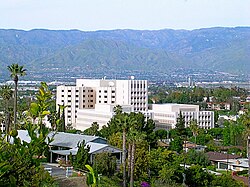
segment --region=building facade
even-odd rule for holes
[[[199,127],[205,129],[215,128],[214,127],[214,112],[210,111],[199,111],[199,106],[197,105],[177,104],[167,103],[169,104],[152,104],[152,107],[150,111],[152,114],[152,118],[156,123],[156,127],[166,129],[174,129],[181,111],[181,114],[185,121],[185,126],[188,127],[190,123],[190,121],[195,120],[196,120]]]
[[[139,112],[147,112],[148,108],[148,84],[147,80],[107,80],[103,79],[99,80],[95,79],[76,79],[76,86],[57,86],[57,91],[56,104],[67,106],[65,110],[65,120],[66,124],[72,124],[73,127],[76,127],[77,117],[83,115],[78,115],[78,110],[81,114],[88,112],[93,113],[94,110],[85,111],[84,109],[95,109],[95,104],[114,105],[119,105],[123,106],[132,105],[132,111]],[[90,123],[89,128],[90,126],[92,123]]]
[[[97,122],[99,124],[99,128],[101,128],[109,122],[111,118],[115,115],[114,109],[116,105],[104,104],[96,104],[94,109],[79,109],[77,114],[76,125],[76,129],[82,130],[82,131],[90,127],[90,126],[93,122]],[[134,112],[133,107],[130,105],[121,105],[122,107],[122,111],[127,113]]]

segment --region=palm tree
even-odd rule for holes
[[[122,148],[122,155],[123,173],[123,187],[126,187],[126,178],[127,180],[126,173],[126,155],[127,150],[126,149],[126,145],[127,133],[128,129],[136,123],[135,118],[133,118],[130,114],[124,113],[120,113],[116,114],[117,125],[118,124],[121,128],[123,133],[122,134],[123,143]]]
[[[11,74],[10,75],[13,80],[15,85],[14,96],[14,129],[16,130],[17,113],[17,88],[18,84],[19,76],[25,76],[26,74],[26,69],[23,68],[23,66],[19,66],[18,64],[13,64],[7,67],[7,68]]]
[[[123,141],[121,142],[123,142],[122,149],[122,156],[123,172],[123,187],[126,187],[126,133],[128,126],[129,115],[125,113],[120,113],[116,114],[117,116],[117,122],[121,127],[123,131],[122,136]]]
[[[189,126],[192,132],[194,137],[195,137],[195,145],[196,143],[196,138],[198,134],[199,130],[199,127],[197,123],[197,120],[191,120],[190,125]]]
[[[136,147],[136,143],[140,142],[147,136],[142,132],[140,132],[135,129],[135,126],[132,126],[130,129],[129,133],[130,139],[132,143],[131,148],[131,154],[130,163],[127,164],[130,166],[130,187],[133,187],[134,185],[134,169],[135,163]]]
[[[13,91],[11,90],[11,86],[7,85],[4,85],[0,87],[0,97],[3,99],[4,103],[5,118],[4,118],[5,120],[4,121],[6,129],[6,134],[8,134],[10,129],[9,130],[10,123],[9,125],[10,121],[9,106],[9,101],[12,97],[13,95]]]

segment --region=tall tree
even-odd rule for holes
[[[15,85],[14,96],[14,128],[16,131],[17,115],[17,96],[18,86],[19,76],[25,76],[26,74],[26,69],[23,68],[25,67],[18,65],[20,64],[13,64],[7,67],[8,71],[9,70],[11,78],[13,79]]]
[[[196,143],[196,138],[198,134],[199,130],[199,127],[197,123],[197,120],[191,120],[190,125],[189,126],[192,132],[194,137],[195,137],[195,145]]]
[[[137,143],[143,140],[145,136],[145,134],[136,130],[134,125],[130,129],[130,133],[129,131],[131,138],[132,143],[131,150],[131,156],[129,166],[130,164],[130,187],[133,187],[134,185],[134,171],[136,151],[136,143]]]
[[[94,136],[98,136],[99,134],[99,130],[98,132],[99,128],[99,124],[96,122],[94,122],[90,125],[92,126],[82,132],[84,133],[82,134]]]
[[[115,114],[117,115],[117,120],[118,124],[122,127],[122,133],[123,131],[122,136],[123,143],[122,150],[122,156],[123,172],[123,187],[126,187],[126,133],[129,123],[129,115],[125,113],[119,113]]]
[[[185,125],[185,120],[183,116],[182,115],[181,110],[177,119],[176,127],[177,133],[180,137],[181,136],[185,135],[185,130],[186,132]]]
[[[9,117],[10,119],[9,105],[9,101],[12,97],[13,95],[13,91],[12,91],[10,86],[8,85],[4,85],[0,87],[0,97],[3,99],[4,103],[4,111],[5,115],[4,119],[5,127],[6,134],[8,134],[10,129],[9,130],[10,126],[10,121]]]

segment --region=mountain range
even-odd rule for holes
[[[217,27],[211,28],[192,30],[173,30],[169,29],[159,30],[121,30],[99,31],[86,32],[77,30],[54,30],[36,29],[28,31],[11,29],[0,29],[0,77],[6,75],[6,66],[14,63],[18,63],[25,66],[30,72],[31,77],[37,74],[41,74],[45,76],[53,73],[62,72],[73,75],[77,73],[95,72],[106,73],[129,71],[154,72],[159,72],[168,74],[177,69],[187,69],[217,71],[239,74],[249,74],[250,70],[250,27],[240,27],[230,28]]]

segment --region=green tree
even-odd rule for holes
[[[116,115],[118,115],[122,113],[122,107],[120,105],[116,105],[114,108],[114,111]]]
[[[48,149],[48,145],[51,140],[49,140],[46,144],[45,139],[47,139],[48,131],[44,131],[40,133],[37,126],[33,124],[29,124],[28,132],[31,139],[30,143],[23,141],[23,142],[17,137],[17,133],[11,133],[12,135],[13,143],[10,143],[5,140],[5,137],[0,136],[0,171],[0,186],[53,186],[55,185],[53,180],[49,173],[45,171],[41,164],[40,156]]]
[[[186,178],[186,184],[189,186],[201,186],[203,187],[210,186],[211,183],[213,179],[212,175],[211,175],[206,171],[202,169],[202,166],[196,165],[195,165],[188,168],[185,170]]]
[[[56,120],[56,127],[57,131],[61,132],[65,132],[66,131],[65,120],[65,109],[68,107],[63,105],[58,105],[58,110]]]
[[[206,166],[210,165],[210,162],[207,155],[203,152],[199,151],[198,152],[194,150],[190,150],[186,155],[186,163],[190,165],[199,165],[204,167],[208,167]]]
[[[169,149],[173,151],[177,151],[175,152],[180,153],[183,149],[183,143],[184,143],[182,138],[180,137],[175,137],[173,141],[170,142],[170,146]]]
[[[176,126],[177,134],[180,136],[186,135],[185,122],[185,121],[184,117],[183,117],[181,112],[180,112],[178,117],[177,120]]]
[[[20,64],[12,64],[6,68],[9,70],[11,78],[13,79],[15,85],[14,94],[14,128],[16,131],[17,115],[17,98],[18,86],[19,76],[25,76],[26,74],[26,69],[23,68],[25,67],[18,65]]]
[[[97,122],[93,122],[91,125],[91,127],[83,131],[83,134],[88,135],[95,136],[99,136],[99,130],[98,132],[99,128],[99,124]]]
[[[199,127],[197,123],[197,120],[191,120],[189,127],[190,128],[192,132],[194,137],[195,137],[195,144],[196,142],[196,138],[198,134],[199,130]]]
[[[243,182],[237,181],[232,178],[230,174],[224,174],[221,176],[216,176],[212,182],[212,186],[228,187],[243,187],[245,186]]]
[[[46,116],[50,114],[49,107],[52,100],[52,94],[47,85],[45,82],[41,82],[41,87],[40,85],[39,91],[36,95],[36,101],[31,103],[29,113],[33,120],[37,119],[38,121],[38,125],[39,125],[41,129],[43,125],[43,120],[45,117]]]
[[[167,185],[172,186],[176,183],[181,183],[183,179],[182,174],[184,169],[180,167],[180,164],[182,160],[182,155],[178,155],[174,152],[166,149],[160,148],[156,148],[158,149],[152,149],[150,152],[149,156],[149,160],[150,176],[152,180],[157,179],[158,183],[159,183],[163,186]]]
[[[134,172],[136,152],[136,143],[138,143],[142,141],[145,136],[146,135],[141,132],[137,131],[136,131],[134,127],[131,127],[129,133],[130,139],[132,144],[131,147],[131,156],[130,163],[127,164],[130,164],[130,187],[133,187],[134,185]]]
[[[85,141],[83,139],[83,141],[78,143],[78,150],[76,155],[72,162],[73,163],[73,167],[76,169],[80,169],[84,170],[85,165],[88,164],[89,164],[90,160],[90,154],[89,156],[90,147],[85,145]]]
[[[94,156],[94,163],[93,167],[98,174],[101,174],[109,177],[113,176],[116,170],[116,165],[117,167],[116,160],[117,160],[115,156],[113,156],[109,153],[105,152],[101,153],[99,153]]]
[[[9,106],[9,102],[13,95],[13,91],[12,91],[10,86],[8,85],[4,85],[0,87],[0,97],[3,99],[4,103],[4,111],[5,115],[4,120],[6,134],[8,134],[10,130],[10,115]]]

